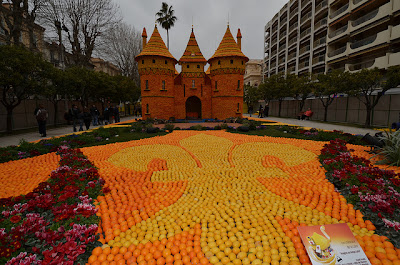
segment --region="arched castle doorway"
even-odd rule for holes
[[[190,96],[186,101],[186,117],[189,119],[201,119],[201,101],[198,97],[194,96]]]

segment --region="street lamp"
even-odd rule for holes
[[[63,31],[68,32],[68,28],[58,20],[55,20],[54,23],[56,28],[57,28],[59,40],[59,55],[60,67],[63,72],[65,69],[64,50],[63,44],[62,41],[62,32],[60,31],[65,30]],[[68,112],[68,104],[67,95],[65,95],[65,112]]]

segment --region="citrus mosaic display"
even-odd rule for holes
[[[297,232],[296,226],[347,223],[366,253],[372,264],[399,264],[400,252],[385,237],[376,235],[374,225],[369,221],[337,192],[332,184],[326,180],[324,170],[316,158],[325,143],[304,140],[240,135],[221,131],[213,132],[175,131],[169,135],[136,141],[84,148],[83,152],[96,165],[110,192],[98,198],[98,214],[101,218],[100,230],[103,247],[96,248],[89,259],[90,264],[114,263],[121,264],[304,264],[310,263]],[[351,146],[357,154],[364,153],[365,147]]]

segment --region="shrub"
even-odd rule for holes
[[[214,130],[221,130],[221,126],[219,125],[218,125],[214,127]]]
[[[249,127],[244,125],[241,126],[240,127],[239,125],[238,130],[244,132],[248,132],[249,131]]]
[[[398,131],[386,133],[386,136],[379,137],[385,142],[385,145],[381,148],[379,148],[379,154],[382,155],[383,159],[378,163],[383,164],[387,164],[393,166],[400,166],[400,130],[396,130]]]
[[[131,125],[131,130],[134,132],[141,132],[143,128],[143,126],[141,122],[136,122]]]
[[[165,131],[173,132],[172,131],[174,130],[175,126],[174,124],[168,123],[164,125],[166,126],[164,127]]]
[[[191,126],[190,128],[191,130],[195,130],[199,131],[203,130],[203,126],[199,125],[194,125],[196,126]]]
[[[224,130],[228,129],[228,125],[226,123],[222,123],[224,124],[221,124],[221,129],[225,129]]]

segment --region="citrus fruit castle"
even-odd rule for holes
[[[156,26],[148,43],[145,27],[143,31],[143,50],[136,58],[139,70],[141,82],[142,114],[144,119],[151,118],[168,119],[172,118],[179,119],[223,119],[231,117],[241,117],[243,105],[243,79],[245,71],[245,64],[249,59],[241,52],[241,33],[239,28],[236,42],[228,26],[224,36],[213,56],[207,61],[202,54],[196,40],[193,28],[186,49],[178,62],[168,50]],[[181,65],[181,73],[176,72],[175,64]],[[207,62],[210,66],[206,72],[204,70]]]

